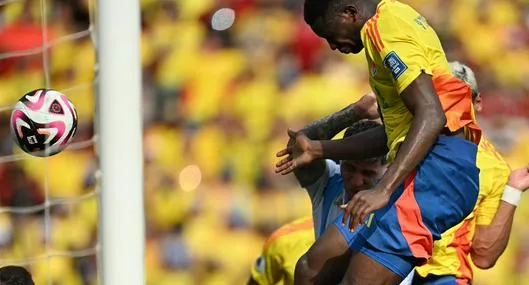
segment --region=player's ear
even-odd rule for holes
[[[475,109],[477,112],[481,112],[483,107],[482,104],[482,96],[479,92],[475,99],[475,104],[474,102]]]

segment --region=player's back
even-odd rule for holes
[[[389,157],[390,161],[394,159],[398,146],[404,139],[411,125],[414,116],[409,112],[400,95],[421,73],[431,75],[435,88],[447,117],[447,126],[452,132],[474,121],[471,112],[471,93],[468,86],[453,76],[440,41],[436,33],[423,16],[409,6],[398,1],[384,0],[379,3],[376,14],[364,26],[361,33],[364,45],[370,73],[370,83],[376,94],[384,122],[390,150]]]
[[[471,244],[475,231],[476,225],[489,225],[492,221],[499,205],[504,188],[510,174],[510,168],[500,154],[496,151],[494,147],[484,136],[478,146],[477,160],[477,165],[480,169],[479,180],[480,186],[478,198],[475,209],[464,221],[442,234],[442,238],[434,244],[434,248],[432,257],[426,265],[416,268],[417,274],[425,278],[428,274],[440,276],[454,276],[461,280],[471,281],[473,277],[469,253],[471,249]]]
[[[252,278],[261,285],[268,284],[280,284],[280,280],[286,285],[294,284],[294,274],[296,263],[301,256],[306,253],[315,240],[314,234],[313,221],[311,217],[305,217],[294,221],[281,227],[271,234],[265,243],[262,254],[256,261],[252,268]]]

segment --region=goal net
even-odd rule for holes
[[[100,106],[124,99],[118,95],[113,99],[98,100],[117,88],[109,84],[118,73],[108,66],[117,63],[111,59],[101,72],[101,58],[112,57],[121,44],[98,44],[100,31],[96,27],[110,18],[96,18],[96,0],[0,0],[0,235],[0,266],[15,265],[22,266],[30,271],[36,284],[115,284],[120,274],[122,281],[127,279],[120,270],[130,270],[133,262],[137,272],[128,275],[137,279],[134,283],[125,282],[120,284],[144,284],[142,266],[138,270],[138,264],[143,264],[143,219],[137,222],[135,235],[119,245],[116,232],[129,233],[130,227],[125,220],[122,227],[117,225],[116,219],[123,219],[122,213],[133,207],[139,216],[143,214],[142,199],[124,206],[122,211],[119,205],[108,205],[116,202],[116,195],[122,195],[125,190],[108,188],[118,183],[112,180],[122,179],[129,169],[136,167],[135,173],[141,173],[141,163],[131,164],[125,171],[117,172],[118,164],[110,162],[113,158],[101,158],[100,151],[119,160],[122,150],[114,152],[115,146],[110,142],[116,139],[101,122],[113,119],[108,109]],[[50,88],[64,93],[77,109],[79,120],[77,133],[68,149],[52,157],[38,158],[24,153],[16,147],[10,135],[9,120],[13,104],[27,92],[40,88]],[[139,20],[139,14],[130,16],[130,12],[139,11],[139,3],[125,0],[111,1],[101,1],[97,12],[108,9],[107,13],[115,13],[119,4],[126,8],[116,19],[129,26],[131,32],[124,32],[125,38],[123,44],[129,45],[136,31],[129,23]],[[132,93],[130,99],[134,107],[134,99],[141,91],[139,72],[133,60],[128,72],[124,72],[123,80],[130,79],[130,74],[139,78],[131,83]],[[132,196],[141,197],[142,178],[139,174],[132,191]],[[137,128],[133,134],[141,134],[140,122],[133,125],[125,124],[123,138],[129,140],[127,129]],[[117,264],[116,256],[124,252],[127,247],[136,246],[135,255],[122,254],[124,261]],[[104,197],[101,189],[108,189],[108,202],[98,203]],[[102,33],[106,42],[113,32],[112,28]],[[109,175],[101,181],[101,169],[106,169]],[[115,115],[123,115],[123,107],[117,106]],[[115,252],[103,250],[105,245],[115,248]],[[106,84],[101,85],[100,74],[104,75]],[[106,222],[101,223],[100,213],[104,213]],[[137,137],[137,146],[141,146],[141,136]],[[142,121],[138,114],[132,121]],[[101,234],[108,227],[110,232]],[[141,156],[141,149],[135,157]],[[123,187],[130,186],[124,181]]]

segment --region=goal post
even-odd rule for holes
[[[98,137],[97,145],[99,152],[101,174],[100,187],[100,208],[99,217],[100,221],[99,236],[101,245],[100,260],[100,273],[102,284],[107,285],[121,284],[134,285],[145,284],[144,260],[145,240],[145,226],[143,194],[143,167],[141,86],[140,27],[140,0],[98,0],[96,11],[97,22],[96,37],[98,65],[97,120],[96,125]]]

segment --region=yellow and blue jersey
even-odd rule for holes
[[[473,277],[470,258],[471,242],[474,235],[476,225],[489,225],[492,221],[498,208],[504,188],[508,180],[510,173],[510,169],[508,165],[490,142],[483,137],[478,147],[477,160],[477,164],[480,170],[479,179],[480,185],[478,199],[476,206],[472,214],[467,217],[464,221],[442,234],[441,240],[437,241],[434,245],[433,255],[426,265],[416,268],[416,273],[421,277],[425,277],[429,275],[438,276],[445,276],[459,280],[459,284],[468,284],[472,281]],[[435,277],[430,276],[429,280],[436,281]]]
[[[313,222],[312,218],[306,217],[292,222],[281,227],[274,232],[267,240],[263,248],[262,254],[254,263],[251,270],[252,277],[258,284],[263,285],[283,284],[285,285],[294,284],[294,273],[296,264],[300,257],[307,252],[315,240]]]
[[[395,158],[398,147],[404,140],[412,123],[413,117],[405,105],[400,95],[422,72],[432,76],[434,86],[447,118],[447,126],[452,132],[466,127],[468,137],[474,142],[478,143],[480,133],[473,114],[470,87],[460,80],[453,76],[441,44],[436,33],[428,24],[424,17],[409,6],[394,0],[382,0],[378,5],[376,14],[366,22],[361,31],[361,35],[369,68],[371,86],[376,95],[385,127],[390,151],[388,157],[391,162]]]

